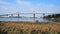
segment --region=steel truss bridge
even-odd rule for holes
[[[15,16],[13,15],[18,15],[14,17],[18,17],[19,19],[21,16],[19,15],[23,14],[27,14],[25,15],[30,14],[32,14],[34,19],[36,16],[36,14],[40,14],[38,15],[42,14],[44,16],[47,14],[57,14],[55,13],[13,13],[11,14],[6,14],[0,15],[0,17],[5,17],[6,16],[13,17]],[[9,15],[10,15],[11,16],[9,16]]]

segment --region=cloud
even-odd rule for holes
[[[0,0],[0,5],[8,5],[10,3],[6,2]]]
[[[55,4],[51,4],[39,3],[41,4],[37,4],[35,11],[36,9],[36,11],[42,13],[40,12],[45,13],[59,13],[60,9],[60,6],[54,5]]]
[[[15,2],[16,2],[16,3],[18,6],[15,6],[15,3],[14,6],[2,6],[2,7],[0,7],[0,14],[2,12],[2,13],[16,13],[16,12],[20,12],[20,13],[32,13],[33,11],[35,11],[35,13],[59,13],[60,10],[60,6],[54,5],[54,4],[45,4],[45,3],[40,3],[35,5],[35,4],[33,4],[32,2],[28,2],[28,1],[16,0]],[[6,2],[0,1],[1,4],[4,4],[5,3],[5,5],[7,4],[10,4]],[[22,5],[20,6],[20,5]],[[27,5],[25,6],[25,5]],[[22,6],[22,7],[21,6]]]
[[[16,0],[16,4],[23,5],[31,5],[33,3],[29,2],[20,0]]]
[[[44,5],[41,4],[39,5],[38,5],[31,7],[31,4],[28,8],[27,6],[22,7],[18,6],[20,7],[17,7],[13,6],[15,7],[11,6],[4,6],[0,7],[0,11],[4,12],[5,11],[7,13],[15,13],[13,12],[17,13],[15,12],[26,13],[33,13],[31,12],[35,11],[35,13],[59,13],[60,9],[60,8],[54,5],[50,4],[49,5],[43,4]]]

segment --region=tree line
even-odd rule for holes
[[[44,18],[60,18],[60,14],[51,14],[53,15],[44,16]]]

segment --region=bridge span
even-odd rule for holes
[[[15,14],[11,13],[13,14],[6,14],[0,15],[0,17],[12,17],[10,18],[15,17],[19,17],[17,18],[23,17],[19,15],[23,14],[27,14],[25,15],[32,14],[33,16],[31,17],[35,18],[36,16],[37,15],[35,14],[40,14],[38,15],[37,16],[38,16],[41,14],[42,14],[43,18],[46,14],[56,14],[54,13],[14,13]],[[16,15],[18,16],[13,16]],[[24,17],[25,17],[25,16],[24,15]]]

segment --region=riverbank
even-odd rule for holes
[[[46,22],[48,23],[44,22],[46,23],[36,22],[16,22],[12,21],[14,22],[10,21],[0,21],[0,26],[1,30],[0,33],[1,33],[5,34],[3,33],[8,34],[57,34],[55,33],[60,34],[60,22],[51,22],[53,23]]]

